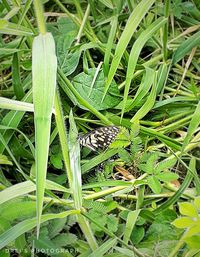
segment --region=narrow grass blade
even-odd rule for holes
[[[32,36],[33,34],[33,32],[31,30],[24,26],[19,25],[14,23],[8,22],[8,21],[4,19],[0,19],[0,33],[3,34],[7,34],[23,36]]]
[[[156,94],[157,88],[155,82],[152,87],[151,92],[146,101],[143,105],[137,112],[134,116],[134,117],[129,121],[133,123],[139,121],[141,119],[151,110],[155,103],[156,98]]]
[[[36,190],[36,186],[32,181],[28,180],[29,181],[22,182],[15,185],[13,185],[7,188],[0,192],[0,204],[1,204],[17,197],[26,195],[27,194]],[[70,191],[66,188],[52,181],[47,180],[46,183],[46,189],[59,191],[62,192],[68,192]]]
[[[21,111],[26,112],[26,111],[33,112],[34,112],[34,108],[32,103],[29,103],[21,101],[14,100],[3,97],[0,97],[0,108],[4,109],[13,110]]]
[[[69,118],[70,126],[69,136],[68,140],[69,144],[69,149],[70,163],[72,174],[72,182],[71,189],[73,193],[74,202],[75,206],[76,209],[80,209],[82,206],[82,184],[81,175],[80,156],[80,146],[77,139],[78,132],[76,126],[72,112],[71,110],[70,112]]]
[[[1,145],[3,145],[5,149],[10,156],[13,161],[14,162],[16,166],[23,175],[23,170],[22,170],[20,165],[13,154],[8,145],[7,145],[5,140],[4,139],[4,138],[0,132],[0,141]]]
[[[196,97],[192,98],[193,97],[182,96],[178,96],[176,97],[175,97],[167,99],[157,102],[156,103],[154,107],[153,108],[153,109],[157,109],[163,106],[171,103],[180,102],[185,102],[187,107],[188,103],[192,102],[196,102],[197,98],[196,100]]]
[[[83,174],[85,173],[94,167],[106,160],[118,153],[118,149],[109,149],[109,150],[98,155],[93,158],[89,161],[82,165],[81,170],[82,168],[82,172]]]
[[[134,71],[141,51],[143,47],[148,40],[152,38],[152,37],[156,32],[158,30],[165,24],[166,24],[167,20],[166,18],[161,17],[154,22],[146,29],[143,31],[134,44],[131,50],[131,52],[129,58],[127,71],[125,84],[124,97],[122,110],[121,119],[122,119],[125,109],[128,95],[132,78],[133,78]]]
[[[117,45],[113,60],[112,61],[108,76],[108,78],[105,85],[105,89],[102,102],[106,94],[114,76],[119,64],[125,50],[130,40],[141,21],[148,11],[149,9],[155,1],[156,0],[142,0],[134,9],[129,18],[122,34]]]
[[[4,126],[0,125],[0,131],[3,130],[14,130],[21,134],[24,138],[29,146],[29,147],[31,151],[32,156],[34,157],[35,153],[35,149],[30,139],[21,131],[15,128]]]
[[[80,155],[80,147],[79,143],[77,139],[78,132],[76,126],[73,115],[71,110],[69,117],[70,126],[69,137],[69,151],[70,163],[72,174],[72,179],[71,190],[73,194],[74,204],[75,208],[80,210],[82,206],[82,183],[81,176]],[[90,226],[87,220],[83,216],[79,215],[77,215],[77,219],[78,223],[88,242],[92,250],[96,250],[98,246]]]
[[[180,197],[185,190],[190,184],[193,178],[193,174],[192,176],[190,169],[189,171],[188,169],[187,174],[179,189],[177,191],[172,197],[167,200],[157,208],[154,212],[156,214],[158,214],[166,209],[175,203]],[[196,164],[195,160],[193,157],[190,162],[189,167],[192,171],[194,171]]]
[[[99,63],[97,68],[92,82],[90,86],[89,97],[91,95],[92,91],[93,88],[98,75],[102,65],[102,62]]]
[[[146,72],[144,82],[143,80],[137,91],[131,104],[127,107],[125,107],[125,111],[129,111],[139,104],[142,99],[146,96],[150,89],[153,83],[154,77],[155,75],[153,70],[147,67],[146,68]],[[123,103],[124,105],[124,100]]]
[[[166,136],[161,133],[149,128],[143,127],[145,126],[140,126],[140,128],[141,132],[145,134],[150,136],[157,137],[160,141],[165,143],[165,144],[173,149],[178,150],[182,149],[181,148],[181,144],[174,139]]]
[[[47,168],[49,145],[50,134],[51,118],[52,114],[55,95],[56,81],[57,61],[55,53],[55,47],[54,40],[51,34],[47,32],[47,34],[36,36],[33,42],[32,70],[33,82],[33,91],[34,113],[35,129],[36,137],[35,141],[36,149],[35,158],[36,156],[36,178],[37,188],[36,192],[37,196],[37,237],[39,234],[39,230],[42,211],[45,183]]]
[[[109,70],[109,64],[111,52],[113,45],[116,32],[118,21],[118,19],[116,15],[115,18],[114,16],[111,22],[111,27],[107,43],[106,48],[106,50],[104,58],[104,67],[103,65],[105,76],[107,77]]]
[[[181,44],[174,53],[172,60],[172,64],[175,64],[183,58],[185,57],[185,55],[189,53],[192,49],[200,44],[200,31],[198,32],[197,32],[186,40],[181,43]]]
[[[195,166],[193,170],[195,174],[194,177],[194,181],[195,187],[197,194],[198,197],[200,194],[200,179],[198,173],[198,171]]]
[[[168,39],[167,41],[168,37],[168,23],[166,23],[163,30],[163,55],[165,63],[167,61],[168,53],[167,45]],[[165,0],[164,10],[164,14],[167,19],[169,17],[170,1],[171,0]]]
[[[17,128],[19,124],[25,113],[26,112],[13,111],[9,111],[4,117],[1,122],[1,125],[3,125],[14,128]],[[6,143],[8,145],[9,142],[14,132],[14,131],[9,130],[5,130],[1,132],[2,136],[3,136]],[[24,102],[28,102],[28,103],[32,101],[32,91],[30,90],[23,99]],[[5,146],[2,144],[0,144],[0,153],[3,153]],[[13,105],[12,106],[16,103],[15,102],[11,104]],[[21,106],[20,105],[19,102],[17,105]]]
[[[77,152],[72,153],[72,160],[70,160],[69,146],[70,147],[71,147],[74,152],[73,145],[68,145],[73,143],[77,137],[77,132],[76,128],[74,124],[73,118],[71,115],[70,122],[72,126],[70,133],[70,140],[68,140],[68,144],[66,138],[67,138],[65,128],[64,122],[64,118],[62,114],[62,109],[59,97],[57,92],[56,96],[55,101],[56,118],[56,122],[59,134],[61,145],[64,161],[67,172],[70,189],[76,202],[75,207],[80,208],[82,203],[81,186],[80,170],[79,155],[81,153],[75,153]],[[93,250],[97,248],[98,246],[89,224],[85,218],[79,215],[77,217],[78,223],[89,244],[91,249]],[[76,185],[80,186],[79,187],[79,193],[76,197]],[[77,171],[78,173],[78,178],[74,177],[77,175],[76,173]],[[71,163],[71,161],[75,161],[77,163]],[[75,147],[76,151],[79,146]],[[76,172],[75,171],[72,169],[76,169]],[[77,144],[77,142],[74,143]]]
[[[116,245],[117,241],[117,240],[115,237],[114,239],[110,239],[105,241],[105,243],[104,243],[89,255],[87,256],[90,257],[102,257],[106,255],[103,255]]]
[[[11,228],[0,235],[0,249],[1,249],[13,241],[21,235],[28,231],[29,231],[35,227],[37,223],[37,219],[36,218],[32,218],[21,222]],[[56,214],[46,214],[41,216],[41,223],[45,222],[49,220],[60,218],[64,218],[70,215],[74,215],[79,213],[79,211],[77,210],[69,210],[71,211],[67,211]]]
[[[193,135],[198,127],[200,123],[200,100],[197,106],[193,116],[190,122],[187,132],[187,134],[184,140],[182,148],[182,152],[183,152],[185,148],[189,143],[192,138]]]
[[[71,95],[68,93],[70,93],[75,96],[79,103],[80,104],[90,111],[92,113],[101,120],[104,124],[109,125],[113,125],[107,118],[107,117],[98,111],[85,100],[78,92],[71,83],[66,77],[63,73],[61,69],[59,67],[58,69],[60,80],[61,78],[63,82],[67,88],[67,91],[64,87],[63,89],[69,97],[70,99]]]
[[[67,176],[70,188],[71,188],[72,182],[72,173],[70,165],[69,153],[69,149],[68,145],[67,140],[66,141],[67,135],[66,128],[64,122],[64,117],[63,115],[61,103],[58,90],[57,89],[55,100],[55,110],[56,116],[55,114],[57,128],[58,130],[61,147],[62,151],[65,168],[66,168]]]
[[[20,76],[20,65],[18,55],[18,53],[14,53],[13,57],[12,68],[12,78],[14,91],[16,96],[18,100],[22,99],[24,95],[23,87],[22,86]]]
[[[27,0],[24,5],[22,9],[22,10],[18,24],[21,24],[26,14],[31,6],[31,5],[33,1],[34,0]]]
[[[136,211],[132,211],[128,213],[126,225],[123,238],[123,241],[128,244],[128,242],[130,239],[131,234],[135,224],[138,216],[140,212],[140,210],[134,210]]]

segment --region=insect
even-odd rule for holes
[[[80,145],[85,146],[89,148],[94,151],[98,150],[99,149],[106,149],[115,139],[120,130],[120,128],[115,126],[107,126],[105,127],[101,127],[91,131],[82,136],[80,136],[78,137]]]

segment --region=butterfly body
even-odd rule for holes
[[[120,130],[120,128],[115,126],[108,126],[106,127],[101,127],[91,131],[82,136],[79,136],[79,141],[80,145],[85,146],[89,148],[94,151],[98,150],[99,149],[106,149],[115,139]]]

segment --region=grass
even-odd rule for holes
[[[40,0],[20,2],[3,0],[0,15],[1,50],[0,103],[0,256],[12,256],[16,253],[22,257],[30,256],[34,248],[35,256],[99,257],[126,256],[178,256],[199,256],[200,228],[200,197],[199,161],[200,121],[199,86],[200,74],[199,51],[200,6],[197,0],[156,1],[152,0],[128,1],[93,0],[87,1],[47,1],[43,6]],[[94,152],[86,148],[81,148],[77,139],[79,133],[86,133],[100,126],[120,125],[120,133],[107,150]]]

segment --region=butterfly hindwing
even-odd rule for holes
[[[85,146],[89,148],[94,151],[98,150],[99,149],[106,149],[115,139],[120,130],[120,128],[115,126],[108,126],[106,127],[101,127],[97,129],[91,131],[84,135],[80,137],[79,136],[79,141],[82,146]]]

